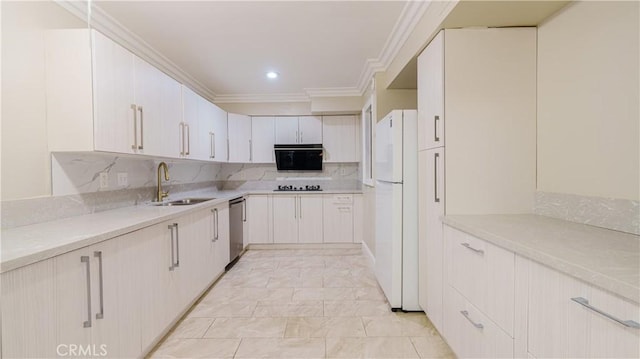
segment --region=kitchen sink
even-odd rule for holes
[[[151,202],[150,204],[154,206],[176,206],[193,205],[197,204],[216,199],[217,198],[184,198],[186,199],[175,200],[163,202]]]

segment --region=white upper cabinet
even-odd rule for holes
[[[277,144],[297,144],[299,132],[298,131],[298,117],[276,117],[275,122],[275,139]]]
[[[323,140],[322,131],[322,117],[318,116],[299,116],[298,119],[299,141],[298,143],[303,144],[321,144]]]
[[[323,139],[322,132],[322,117],[318,116],[301,116],[299,117],[276,117],[275,123],[276,135],[276,144],[321,144]]]
[[[275,117],[252,117],[251,122],[252,127],[251,131],[252,133],[252,144],[251,148],[252,152],[251,158],[253,163],[274,163],[275,161],[274,153],[275,135]]]
[[[324,116],[322,123],[323,142],[324,152],[324,162],[356,162],[359,160],[358,129],[357,116],[349,115],[351,116]]]
[[[228,133],[229,155],[229,162],[235,162],[244,163],[251,162],[251,149],[252,145],[251,140],[251,116],[229,113],[228,116]]]
[[[179,83],[162,72],[139,58],[96,31],[83,29],[48,30],[45,35],[47,115],[48,123],[48,142],[50,151],[100,151],[142,154],[167,157],[179,157],[175,152],[177,138],[176,129],[182,118],[181,87]]]
[[[228,161],[228,145],[227,141],[228,137],[227,118],[227,112],[213,104],[210,104],[210,109],[213,120],[212,140],[213,142],[212,160],[218,162],[224,162]]]
[[[137,122],[137,109],[135,105],[134,88],[134,64],[132,54],[128,51],[99,33],[93,31],[93,85],[95,140],[95,150],[112,152],[129,153],[135,153],[138,149],[135,143],[138,139],[133,137],[138,135],[134,129],[134,117]],[[84,39],[86,32],[79,32],[70,38],[78,36]],[[50,62],[56,58],[49,58]],[[58,37],[58,42],[63,40]]]
[[[418,58],[418,115],[419,119],[418,124],[418,151],[422,150],[445,146],[444,124],[444,31],[440,31]]]
[[[176,128],[176,133],[178,137],[178,152],[180,157],[212,161],[223,162],[227,162],[227,113],[215,105],[198,95],[187,87],[183,86],[182,94],[183,98],[183,118]]]
[[[182,117],[181,94],[181,85],[173,79],[148,63],[134,56],[134,77],[135,103],[137,107],[137,129],[134,123],[134,128],[138,134],[138,153],[167,157],[176,157],[175,150],[166,144],[176,143],[176,125],[180,123]]]

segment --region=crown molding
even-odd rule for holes
[[[337,87],[335,88],[306,88],[305,90],[307,94],[310,98],[319,97],[343,97],[362,96],[362,92],[358,88],[354,87]]]
[[[424,14],[432,2],[429,0],[423,0],[421,1],[408,1],[405,5],[382,49],[378,58],[367,60],[359,79],[357,87],[361,94],[364,94],[374,74],[378,72],[383,72],[387,70],[391,63],[407,40]]]
[[[139,57],[153,65],[168,75],[191,89],[195,92],[207,99],[212,100],[216,97],[216,94],[196,79],[183,70],[170,60],[155,49],[141,38],[132,32],[94,3],[90,8],[87,1],[67,0],[54,0],[58,5],[84,21],[88,21],[90,27],[99,31]]]
[[[307,94],[293,93],[281,93],[277,94],[219,94],[214,99],[214,103],[266,103],[271,102],[275,103],[290,102],[310,102],[311,100]]]
[[[217,94],[193,77],[181,69],[175,64],[96,5],[89,7],[89,2],[84,0],[53,0],[59,5],[74,15],[85,21],[89,19],[91,27],[101,32],[146,61],[150,63],[202,96],[216,103],[240,103],[244,102],[253,103],[276,102],[309,102],[314,97],[338,97],[361,96],[365,93],[375,73],[386,71],[393,60],[407,40],[431,3],[431,0],[407,1],[382,49],[378,58],[366,60],[355,87],[333,88],[306,88],[304,93],[260,94]]]

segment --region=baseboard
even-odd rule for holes
[[[252,250],[265,250],[300,249],[357,249],[361,248],[361,243],[303,243],[281,244],[273,244],[249,244],[247,249]]]
[[[362,245],[363,253],[366,255],[368,260],[371,267],[371,268],[375,268],[375,257],[367,245],[363,240]]]

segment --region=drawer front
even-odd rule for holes
[[[488,316],[510,335],[513,336],[514,320],[515,270],[515,254],[445,225],[445,240],[449,250],[449,283],[461,293],[471,303]]]
[[[336,204],[353,204],[353,195],[351,194],[343,194],[339,195],[333,195],[332,198],[332,202]]]
[[[488,247],[487,243],[460,231],[448,227],[445,233],[445,239],[448,243],[450,247],[450,257],[451,261],[450,274],[450,284],[455,288],[466,298],[479,308],[485,309],[486,290],[488,285],[487,280],[487,267]]]
[[[514,342],[512,338],[466,299],[454,288],[446,285],[445,297],[444,332],[448,342],[459,358],[514,358]]]

